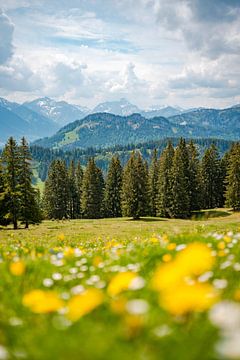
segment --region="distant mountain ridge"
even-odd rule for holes
[[[41,115],[46,117],[52,120],[56,123],[59,128],[71,122],[84,117],[88,114],[90,110],[88,108],[70,104],[64,101],[56,101],[47,97],[34,100],[30,102],[24,102],[24,106],[36,112]]]
[[[168,137],[205,138],[216,138],[228,140],[236,140],[240,139],[240,107],[221,110],[203,109],[166,118],[164,117],[156,117],[148,119],[139,114],[134,114],[127,116],[121,116],[112,114],[104,113],[91,114],[82,119],[69,124],[58,131],[54,136],[36,141],[35,144],[44,147],[70,149],[80,147],[80,148],[95,147],[106,147],[113,146],[117,144],[122,145],[133,143],[162,139]]]
[[[48,136],[54,134],[59,128],[52,120],[40,115],[24,106],[16,103],[7,101],[6,99],[0,98],[0,146],[4,144],[8,138],[8,137],[12,136],[18,139],[24,136],[32,141],[40,137]]]
[[[0,98],[0,147],[10,135],[18,139],[24,135],[31,141],[47,137],[50,138],[39,141],[50,146],[67,148],[79,146],[84,148],[88,146],[106,146],[159,139],[168,136],[205,137],[213,137],[239,140],[240,107],[239,103],[230,108],[220,110],[200,108],[185,110],[177,107],[167,106],[150,108],[146,110],[142,110],[124,98],[117,101],[110,101],[99,104],[92,111],[85,107],[69,104],[65,101],[56,101],[47,97],[44,97],[20,104]],[[68,131],[69,127],[73,130]]]

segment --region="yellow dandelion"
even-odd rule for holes
[[[13,274],[15,276],[20,276],[24,274],[25,272],[26,267],[24,262],[20,260],[18,261],[17,261],[10,263],[9,269],[12,275]]]
[[[100,290],[96,289],[89,289],[84,292],[71,298],[68,303],[67,308],[68,309],[67,316],[71,321],[75,321],[94,310],[97,307],[102,304],[103,300],[103,294]]]
[[[226,256],[226,252],[223,250],[219,250],[217,254],[219,256],[217,257],[222,257]]]
[[[64,233],[60,233],[58,236],[58,240],[62,241],[66,238],[65,237]]]
[[[165,291],[161,293],[160,298],[160,303],[162,307],[174,315],[182,315],[186,314],[190,312],[201,312],[211,307],[217,300],[217,294],[215,289],[209,284],[196,283],[192,285],[188,285],[183,282],[177,286],[169,288]]]
[[[209,248],[205,245],[200,243],[192,243],[179,253],[174,260],[161,265],[157,269],[153,277],[152,282],[153,288],[158,291],[160,291],[168,287],[173,286],[178,283],[182,281],[184,277],[190,276],[196,276],[200,275],[206,271],[210,270],[214,262],[214,259]]]
[[[64,302],[60,299],[57,293],[53,291],[45,291],[38,289],[29,292],[29,293],[25,294],[22,301],[24,306],[29,307],[32,312],[37,313],[47,313],[54,312],[60,309],[64,306]]]
[[[66,247],[64,250],[63,255],[64,253],[64,257],[66,257],[66,258],[74,256],[74,248],[70,247]]]
[[[129,272],[125,272],[119,273],[113,277],[109,284],[108,288],[107,290],[109,295],[114,296],[115,296],[122,292],[123,291],[127,290],[131,284],[131,283],[136,276],[137,276],[136,273],[135,273],[128,271]]]
[[[218,249],[222,250],[225,249],[226,246],[224,241],[222,241],[217,244]]]
[[[159,243],[159,238],[158,237],[154,235],[154,236],[151,237],[150,240],[151,243]]]
[[[240,289],[237,289],[234,294],[234,298],[236,301],[240,301]]]
[[[102,257],[100,256],[95,256],[93,259],[93,265],[96,267],[98,267],[100,263],[104,262],[103,261]]]
[[[172,258],[171,254],[164,254],[162,258],[163,262],[168,262],[172,260]]]
[[[232,238],[230,237],[231,236],[225,235],[223,239],[226,243],[230,243],[232,240]]]
[[[179,269],[180,267],[185,271],[186,275],[201,275],[202,273],[211,269],[213,265],[215,260],[210,249],[205,244],[196,242],[189,245],[181,252],[179,254],[176,259]]]
[[[167,245],[167,249],[171,251],[171,250],[175,250],[176,248],[176,243],[170,243]]]

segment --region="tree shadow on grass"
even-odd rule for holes
[[[158,217],[154,218],[146,218],[142,217],[138,219],[132,219],[134,218],[127,219],[127,221],[136,222],[159,222],[166,221],[169,219],[157,218]]]
[[[230,211],[218,210],[203,210],[205,211],[194,212],[191,217],[191,220],[204,220],[214,218],[222,217],[226,217],[231,215],[231,213]]]

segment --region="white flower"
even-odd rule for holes
[[[136,299],[128,301],[126,305],[126,309],[130,314],[137,315],[145,314],[149,309],[149,305],[145,300],[141,299]]]
[[[218,343],[216,348],[219,353],[220,354],[228,359],[239,359],[240,357],[240,328],[238,332],[232,332],[227,336],[223,338],[223,340]]]
[[[213,272],[211,271],[207,271],[209,272],[206,272],[200,276],[199,276],[198,280],[200,281],[198,282],[205,282],[209,280],[213,275]]]
[[[142,289],[145,285],[145,281],[142,277],[138,276],[134,278],[131,282],[129,286],[129,289],[133,290],[137,290]]]
[[[217,289],[223,289],[227,287],[228,283],[226,279],[215,279],[213,282],[214,287]]]
[[[3,346],[1,344],[0,347],[0,360],[5,360],[9,358],[7,349]]]
[[[216,326],[220,327],[223,331],[230,331],[238,329],[240,329],[240,305],[236,303],[229,301],[222,301],[214,306],[210,311],[209,314],[210,321]]]
[[[60,273],[53,273],[52,276],[53,280],[58,281],[62,279],[62,274]]]
[[[50,278],[45,278],[43,281],[43,285],[46,287],[51,287],[53,284],[54,283],[52,279]]]

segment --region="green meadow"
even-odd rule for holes
[[[40,225],[14,231],[11,227],[0,230],[0,359],[107,359],[111,360],[134,359],[138,360],[169,359],[194,360],[239,359],[240,309],[240,283],[239,279],[240,263],[240,214],[224,209],[197,212],[192,220],[172,220],[157,218],[145,218],[135,221],[127,218],[91,220],[45,221]]]

